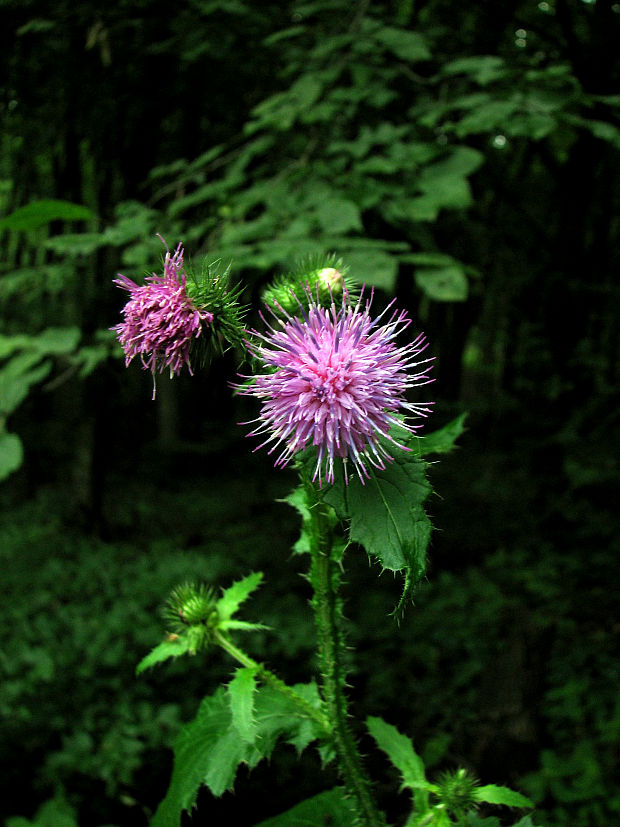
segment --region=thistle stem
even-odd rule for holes
[[[330,508],[321,502],[312,483],[306,479],[304,485],[311,518],[309,529],[311,558],[311,580],[314,590],[313,605],[317,632],[323,696],[333,731],[332,735],[343,780],[354,805],[359,823],[371,827],[383,827],[385,822],[377,808],[372,795],[370,782],[363,767],[361,757],[347,721],[348,710],[344,687],[346,677],[342,662],[342,654],[344,646],[341,624],[341,606],[337,591],[339,580],[339,561],[335,560],[332,528],[334,522]]]
[[[326,735],[331,739],[333,735],[333,728],[328,717],[322,710],[315,707],[293,689],[286,684],[276,675],[264,666],[253,659],[237,646],[227,637],[217,630],[214,633],[214,639],[223,649],[243,666],[256,670],[257,677],[262,681],[294,703],[303,717],[309,718],[319,725]]]

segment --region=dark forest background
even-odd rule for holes
[[[252,639],[252,653],[279,667],[288,681],[308,680],[314,654],[308,588],[289,552],[298,530],[292,508],[273,501],[294,486],[293,474],[274,470],[235,423],[256,415],[251,402],[234,398],[227,384],[236,374],[238,354],[230,353],[195,376],[160,382],[152,403],[150,375],[135,364],[127,371],[109,327],[117,323],[124,296],[111,283],[118,271],[136,279],[160,266],[162,233],[172,248],[181,239],[196,267],[205,259],[231,261],[254,320],[263,285],[307,254],[332,251],[343,258],[355,279],[378,288],[378,305],[394,294],[430,339],[436,360],[432,428],[467,410],[467,428],[456,451],[429,470],[437,494],[428,505],[435,527],[428,578],[399,627],[390,616],[400,584],[371,567],[362,551],[348,553],[347,613],[355,654],[351,694],[355,715],[379,714],[413,736],[433,773],[465,765],[486,783],[511,784],[538,802],[537,824],[583,827],[620,823],[619,762],[620,734],[618,576],[620,213],[620,4],[604,0],[480,2],[207,0],[90,2],[3,0],[0,4],[0,307],[0,557],[2,561],[0,739],[2,814],[10,824],[145,825],[167,787],[174,734],[231,668],[222,658],[178,662],[136,679],[135,664],[162,637],[161,605],[172,586],[188,578],[224,585],[253,570],[265,570],[266,584],[247,610],[276,630]],[[203,794],[191,823],[254,824],[335,783],[309,752],[300,764],[286,747],[220,801]],[[407,810],[387,766],[370,741],[362,743],[378,782],[380,802],[396,825]]]

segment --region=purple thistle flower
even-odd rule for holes
[[[417,427],[395,416],[400,410],[414,416],[425,416],[431,411],[427,403],[420,405],[407,402],[404,397],[408,388],[428,383],[432,358],[417,360],[428,344],[421,333],[409,344],[399,347],[395,342],[397,335],[411,323],[406,313],[394,310],[386,321],[380,322],[394,302],[375,320],[369,316],[372,295],[362,308],[362,296],[354,306],[346,292],[339,310],[334,304],[328,309],[321,307],[306,291],[311,303],[308,312],[301,311],[303,319],[285,314],[286,321],[278,320],[281,330],[268,325],[267,334],[255,333],[261,343],[248,343],[249,349],[269,371],[256,376],[251,384],[236,386],[240,393],[261,399],[262,407],[257,426],[248,436],[269,435],[258,448],[273,442],[270,453],[283,446],[274,464],[285,467],[293,456],[310,444],[317,450],[313,481],[334,483],[334,461],[343,459],[345,480],[348,484],[347,462],[351,461],[362,483],[370,476],[367,464],[383,470],[385,461],[394,460],[379,437],[384,438],[400,449],[409,450],[390,434],[391,426],[398,426],[412,433]]]
[[[164,264],[163,276],[154,274],[146,278],[146,284],[138,285],[121,273],[113,282],[130,293],[130,298],[123,309],[124,321],[112,328],[124,350],[126,367],[134,357],[139,356],[145,369],[149,369],[153,376],[153,400],[155,396],[155,374],[168,368],[171,376],[179,374],[186,364],[191,375],[190,350],[193,339],[200,337],[203,324],[210,324],[214,317],[211,312],[195,306],[186,291],[186,277],[183,268],[183,246],[179,243],[173,256],[167,249]]]

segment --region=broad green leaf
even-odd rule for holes
[[[534,804],[530,799],[520,793],[505,787],[492,784],[476,788],[475,792],[475,796],[478,801],[485,802],[491,804],[501,805],[518,808],[523,807],[533,808]]]
[[[520,102],[516,98],[511,100],[491,100],[487,103],[473,109],[466,114],[458,123],[456,127],[456,134],[460,137],[483,132],[488,132],[499,126],[503,126],[520,107]]]
[[[398,268],[398,262],[396,257],[380,250],[372,249],[361,249],[347,250],[343,249],[342,254],[345,261],[349,267],[350,276],[355,282],[381,288],[389,292],[394,290]]]
[[[337,197],[324,200],[316,209],[316,215],[323,230],[333,234],[345,234],[351,231],[359,231],[363,229],[359,208],[351,201]]]
[[[41,362],[41,354],[26,351],[18,354],[9,360],[0,370],[0,413],[4,415],[10,414],[19,406],[29,393],[31,386],[41,381],[48,375],[52,368],[52,361]]]
[[[58,795],[58,796],[43,803],[38,809],[32,820],[19,816],[8,818],[5,822],[5,827],[78,827],[77,815],[74,809],[65,799]]]
[[[0,481],[4,480],[12,473],[20,467],[23,461],[23,447],[20,438],[15,434],[9,433],[5,431],[0,431]]]
[[[42,354],[48,355],[58,355],[72,352],[77,347],[81,334],[79,327],[51,327],[46,329],[32,339],[32,347],[37,350]]]
[[[24,231],[35,230],[55,220],[71,221],[88,220],[94,217],[92,211],[84,206],[60,200],[47,199],[32,202],[29,204],[19,208],[9,215],[0,220],[0,229]]]
[[[296,509],[302,519],[302,527],[300,536],[294,545],[292,551],[296,554],[310,553],[310,540],[307,527],[310,520],[310,514],[303,485],[299,485],[283,500]]]
[[[228,685],[228,691],[231,708],[233,725],[243,740],[252,743],[255,738],[256,727],[254,719],[254,697],[257,687],[256,668],[242,667],[237,670],[233,678]]]
[[[470,175],[480,167],[484,160],[482,153],[469,147],[458,146],[445,157],[425,167],[422,171],[418,185],[426,192],[440,186],[447,186],[449,182],[459,178],[463,178]]]
[[[480,56],[474,56],[456,59],[443,65],[441,72],[445,75],[468,74],[479,84],[483,86],[493,81],[504,77],[508,70],[503,58],[493,55],[484,55]]]
[[[304,801],[285,812],[261,822],[255,827],[315,827],[320,824],[330,825],[330,827],[353,827],[355,819],[344,788],[336,787]]]
[[[0,335],[0,359],[4,359],[15,351],[27,348],[31,340],[30,336],[23,334],[19,334],[12,336],[8,336]]]
[[[155,665],[171,658],[176,658],[189,652],[191,648],[191,640],[185,636],[181,636],[170,640],[166,640],[158,645],[147,655],[140,661],[136,668],[136,674],[140,674]]]
[[[283,737],[299,749],[303,749],[321,734],[317,725],[310,719],[300,715],[295,703],[283,694],[268,687],[260,687],[256,690],[254,710],[255,736],[253,743],[242,739],[235,725],[228,692],[221,686],[215,693],[202,701],[195,719],[182,730],[175,743],[172,779],[166,795],[159,807],[152,822],[152,827],[179,827],[182,810],[190,810],[195,803],[200,786],[204,784],[217,796],[232,788],[239,765],[244,762],[252,769],[262,760],[269,757],[278,739]],[[318,709],[320,701],[316,684],[293,686],[293,690]]]
[[[258,587],[263,577],[262,572],[256,572],[238,581],[224,591],[216,606],[219,617],[222,622],[230,619],[240,606]]]
[[[400,59],[411,62],[429,60],[432,56],[425,39],[420,33],[388,26],[383,26],[374,33],[374,37],[382,43]]]
[[[174,747],[174,762],[172,778],[166,796],[156,811],[151,827],[180,827],[182,810],[188,810],[194,805],[199,788],[203,784],[211,785],[214,781],[213,768],[214,757],[222,761],[220,776],[217,780],[218,795],[232,785],[238,765],[248,748],[232,728],[231,712],[224,687],[220,687],[215,694],[202,701],[196,718],[183,729],[177,738]],[[231,746],[229,737],[232,732],[235,736]],[[223,747],[225,741],[228,748],[228,755]]]
[[[333,507],[340,518],[350,521],[349,539],[361,544],[371,556],[375,557],[384,569],[405,572],[405,586],[400,606],[424,575],[426,564],[426,552],[431,532],[431,524],[422,506],[431,490],[425,474],[426,464],[412,453],[395,448],[391,451],[395,459],[382,471],[371,470],[371,478],[363,485],[357,477],[352,478],[346,487],[340,468],[334,485],[325,489],[324,500]]]
[[[387,755],[394,766],[400,772],[402,780],[401,789],[406,788],[416,791],[428,792],[431,788],[427,782],[424,765],[421,758],[416,752],[410,739],[399,732],[397,728],[387,723],[380,717],[369,716],[366,721],[368,730],[379,746]],[[428,805],[428,794],[416,799],[418,810],[422,811],[420,804]]]
[[[463,413],[450,422],[442,428],[424,435],[425,436],[413,436],[408,443],[416,453],[417,456],[422,457],[434,453],[448,453],[453,449],[456,441],[465,431],[465,421],[467,414]]]
[[[539,140],[545,137],[556,129],[558,123],[556,119],[546,112],[527,111],[518,113],[506,121],[502,128],[507,134],[513,137],[517,137],[521,136],[535,140]]]
[[[468,295],[468,281],[462,269],[454,265],[444,267],[422,268],[415,271],[415,283],[431,300],[448,302],[465,301]]]
[[[106,244],[106,237],[104,233],[89,232],[91,233],[65,233],[48,238],[45,242],[45,247],[60,255],[78,256],[83,255],[89,255]]]

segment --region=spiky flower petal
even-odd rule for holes
[[[153,398],[155,398],[155,374],[169,368],[171,376],[179,374],[185,364],[191,373],[190,349],[194,340],[200,336],[203,328],[213,322],[213,313],[201,306],[197,306],[188,295],[186,288],[186,277],[183,266],[183,246],[179,243],[173,256],[168,249],[164,261],[163,276],[154,274],[146,278],[145,285],[138,285],[120,273],[114,283],[128,291],[130,297],[123,310],[124,321],[113,328],[124,350],[126,366],[138,355],[145,369],[149,369],[154,376]]]
[[[399,449],[408,450],[389,433],[394,425],[411,432],[418,427],[396,416],[400,413],[424,417],[431,411],[427,404],[413,404],[405,400],[405,393],[411,387],[428,383],[431,358],[417,359],[428,345],[422,333],[413,342],[399,347],[395,341],[398,334],[411,324],[407,314],[394,309],[384,322],[394,302],[376,319],[370,317],[371,298],[364,301],[361,296],[354,306],[346,292],[338,309],[333,302],[330,308],[325,308],[307,291],[307,313],[300,304],[300,318],[286,314],[283,321],[274,313],[276,327],[269,326],[266,334],[255,333],[256,339],[247,346],[268,370],[236,389],[241,393],[261,399],[262,407],[257,426],[249,436],[268,434],[261,446],[273,443],[269,453],[283,446],[274,464],[285,467],[292,457],[311,444],[317,449],[313,480],[334,482],[334,464],[339,457],[343,460],[345,479],[348,483],[347,462],[351,462],[361,481],[369,477],[368,465],[383,469],[385,461],[393,460],[385,446],[386,440]]]

